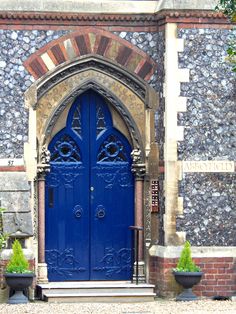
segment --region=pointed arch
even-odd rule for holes
[[[77,97],[88,90],[93,90],[105,98],[109,103],[115,107],[117,111],[121,114],[130,132],[131,138],[132,138],[133,146],[139,148],[143,153],[144,149],[144,146],[141,135],[133,118],[127,109],[113,93],[105,87],[100,84],[95,80],[90,79],[86,81],[78,87],[70,92],[66,97],[62,99],[60,103],[57,107],[55,111],[52,113],[51,118],[49,118],[44,131],[45,137],[45,141],[51,133],[53,128],[56,123],[58,118],[65,108]],[[144,158],[144,153],[143,156]]]

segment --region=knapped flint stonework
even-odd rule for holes
[[[177,219],[177,231],[185,231],[192,245],[201,246],[236,246],[236,230],[235,226],[236,216],[235,206],[236,202],[236,197],[235,193],[236,187],[236,174],[205,174],[195,173],[193,174],[186,174],[185,173],[180,185],[180,195],[184,197],[184,210],[183,217]]]
[[[227,42],[231,39],[232,31],[221,29],[180,29],[177,37],[185,39],[184,52],[179,54],[179,68],[190,68],[190,82],[181,84],[181,96],[188,97],[187,112],[179,113],[178,124],[184,126],[184,141],[178,143],[178,160],[235,160],[236,131],[235,122],[236,117],[235,104],[235,79],[230,66],[225,61]],[[185,174],[180,186],[180,194],[184,199],[184,212],[182,218],[177,218],[177,231],[186,231],[186,236],[194,246],[219,246],[236,245],[235,222],[235,174],[197,173]]]
[[[164,71],[164,64],[165,42],[165,31],[155,33],[147,32],[125,32],[115,33],[122,38],[130,42],[148,54],[156,61],[157,65],[157,69],[151,78],[150,77],[149,83],[159,94],[159,106],[155,116],[156,139],[159,146],[159,154],[160,160],[164,160],[164,123],[165,99],[163,95]],[[159,197],[160,222],[159,237],[159,244],[164,245],[163,216],[165,212],[164,189],[163,182],[164,184],[164,174],[159,176],[159,190],[160,188]]]
[[[235,160],[236,135],[236,119],[235,102],[236,96],[235,79],[230,66],[225,60],[227,45],[231,37],[236,36],[236,31],[232,31],[223,29],[180,29],[177,37],[185,39],[184,52],[179,54],[179,67],[190,69],[190,83],[181,83],[181,96],[189,97],[187,105],[187,113],[179,113],[179,118],[178,125],[185,126],[184,135],[184,141],[178,143],[178,155],[180,160],[209,160],[214,159],[219,160]]]
[[[66,31],[36,30],[30,31],[0,30],[0,98],[0,158],[19,158],[23,156],[23,143],[27,141],[28,135],[28,113],[24,106],[24,93],[31,85],[34,80],[33,77],[26,72],[23,63],[31,54],[49,42],[69,32]]]
[[[159,32],[155,33],[151,32],[115,32],[113,33],[128,41],[132,44],[148,54],[157,64],[157,69],[150,79],[148,83],[158,92],[163,92],[164,63],[164,59],[165,43],[164,32]]]

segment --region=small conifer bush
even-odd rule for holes
[[[6,267],[6,272],[9,273],[31,273],[31,271],[29,269],[29,264],[23,253],[22,247],[19,241],[17,240],[15,240],[12,246],[13,252],[9,262]]]
[[[191,246],[189,241],[186,241],[179,260],[177,266],[173,271],[178,272],[199,272],[201,271],[200,267],[196,266],[191,256]]]

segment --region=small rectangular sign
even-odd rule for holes
[[[182,162],[183,168],[183,172],[208,172],[217,173],[230,172],[234,172],[234,167],[235,169],[234,162],[235,161],[184,161]]]
[[[24,162],[23,158],[18,158],[16,159],[12,158],[13,159],[10,158],[8,159],[0,159],[0,167],[3,167],[24,166]]]

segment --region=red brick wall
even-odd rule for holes
[[[231,296],[236,294],[236,259],[229,257],[222,257],[218,258],[194,258],[195,263],[200,266],[204,274],[201,281],[198,285],[193,288],[194,292],[199,296],[203,296],[210,297],[218,295],[225,296]],[[150,257],[150,283],[156,284],[156,291],[158,295],[163,296],[173,297],[181,291],[181,287],[176,283],[173,275],[172,274],[172,268],[176,267],[178,259],[176,258],[172,258]]]

